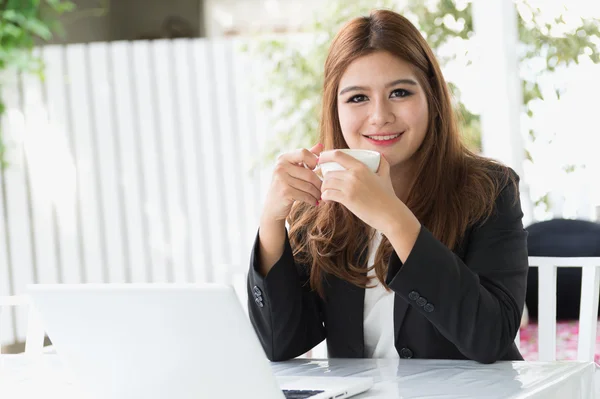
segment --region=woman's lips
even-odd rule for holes
[[[364,136],[366,140],[367,140],[374,145],[379,146],[389,146],[394,144],[398,142],[403,136],[404,132],[398,134],[394,139],[394,137],[390,138],[393,134],[380,135],[368,136]],[[376,138],[371,138],[373,137],[378,137]]]

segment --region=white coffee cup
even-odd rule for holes
[[[381,153],[375,151],[358,149],[340,149],[334,151],[339,151],[349,155],[365,164],[373,173],[376,173],[379,167]],[[325,162],[318,165],[316,169],[314,170],[321,179],[330,171],[336,171],[345,170],[345,168],[336,162]],[[321,155],[326,153],[334,150],[321,152]]]

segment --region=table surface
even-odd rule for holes
[[[272,368],[275,376],[341,376],[372,377],[375,383],[371,390],[355,397],[356,399],[393,398],[554,398],[594,399],[594,374],[596,367],[594,363],[563,362],[499,362],[488,366],[469,361],[436,360],[360,359],[335,359],[321,360],[297,359],[287,362],[273,363]],[[0,396],[14,399],[51,398],[71,399],[84,397],[76,384],[72,383],[57,356],[47,354],[35,357],[20,355],[0,355]]]
[[[342,376],[373,377],[375,384],[373,388],[355,399],[390,398],[556,398],[594,398],[594,374],[596,367],[594,363],[565,362],[501,362],[485,365],[470,361],[412,359],[408,360],[388,359],[356,359],[298,360],[273,364],[274,373],[278,376]]]

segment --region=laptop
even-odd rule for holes
[[[347,398],[370,389],[373,383],[372,378],[334,377],[275,377],[257,336],[232,287],[218,284],[59,284],[55,285],[30,285],[28,291],[59,357],[85,392],[98,399],[126,399],[139,398],[150,399],[249,398],[282,399],[286,398],[335,399]]]

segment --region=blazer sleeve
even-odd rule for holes
[[[496,199],[496,211],[485,223],[472,229],[469,240],[464,261],[432,235],[426,228],[422,227],[415,244],[404,265],[394,251],[389,262],[386,282],[393,291],[429,320],[432,324],[468,358],[483,363],[491,363],[500,359],[513,343],[519,328],[524,304],[528,269],[527,234],[522,225],[522,212],[515,185],[507,184]]]
[[[249,313],[250,319],[269,360],[274,361],[282,361],[292,359],[305,353],[324,340],[326,336],[321,308],[321,300],[317,293],[311,289],[307,269],[302,265],[296,264],[286,229],[285,249],[281,257],[264,278],[259,272],[259,238],[257,234],[251,256],[250,270],[248,276],[248,283]]]

